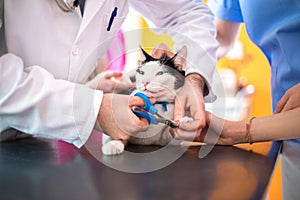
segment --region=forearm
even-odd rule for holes
[[[291,139],[300,137],[300,107],[295,109],[291,110],[270,116],[258,118],[253,119],[251,124],[250,131],[251,141],[256,142],[266,141],[281,140]],[[230,138],[232,138],[234,144],[239,143],[246,143],[245,135],[246,131],[246,121],[233,122],[227,121],[223,130],[225,135],[229,135]]]
[[[296,109],[291,110],[270,116],[257,119],[252,122],[251,131],[251,136],[253,140],[254,141],[258,141],[279,140],[283,140],[295,138],[299,138],[300,136],[300,108],[296,108]]]
[[[0,132],[9,128],[13,128],[26,133],[41,137],[53,138],[63,140],[74,144],[79,147],[83,145],[93,128],[97,116],[94,111],[100,106],[102,95],[100,91],[95,91],[87,88],[81,85],[62,80],[55,79],[52,74],[37,66],[24,68],[22,60],[18,57],[12,54],[8,54],[0,58],[0,69],[1,73],[0,78]]]
[[[235,41],[237,38],[239,34],[240,27],[240,23],[237,23],[218,19],[216,20],[217,36],[217,41],[218,41],[220,46],[218,50],[218,55],[217,53],[218,59],[219,59],[225,56],[230,50],[234,45]]]

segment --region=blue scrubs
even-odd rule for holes
[[[227,0],[210,0],[208,3],[212,10],[218,18],[229,21],[236,22],[244,22],[245,24],[246,30],[250,38],[263,52],[269,61],[271,68],[272,105],[273,111],[274,111],[279,100],[289,88],[300,82],[300,0]]]
[[[274,112],[279,100],[289,88],[300,82],[300,0],[214,0],[210,0],[209,5],[218,18],[229,21],[245,23],[246,30],[250,38],[263,52],[269,61],[271,68],[272,107]],[[282,167],[283,199],[299,199],[300,197],[298,186],[300,182],[299,176],[295,176],[299,173],[300,160],[293,161],[295,157],[298,158],[297,149],[291,147],[295,144],[299,145],[300,139],[283,141],[282,150]],[[291,151],[293,156],[289,155]]]

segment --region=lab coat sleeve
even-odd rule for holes
[[[0,132],[11,128],[16,129],[25,133],[40,137],[63,140],[67,142],[72,143],[79,148],[85,143],[93,129],[102,99],[102,92],[90,89],[83,85],[73,83],[68,81],[55,79],[49,72],[38,66],[32,66],[24,68],[22,60],[18,57],[12,54],[5,54],[0,59]]]
[[[130,5],[145,18],[148,24],[153,31],[158,34],[162,34],[163,33],[171,35],[175,43],[174,51],[178,51],[183,45],[187,46],[188,50],[186,74],[195,73],[199,73],[205,78],[209,91],[209,95],[206,96],[206,101],[213,101],[215,97],[211,89],[211,85],[213,78],[213,74],[215,70],[215,66],[217,61],[217,55],[218,43],[216,39],[216,34],[214,20],[214,16],[206,4],[188,0],[170,1],[172,0],[156,1],[146,0],[142,1],[136,0],[130,0]]]

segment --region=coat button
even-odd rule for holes
[[[73,47],[72,54],[75,56],[79,54],[80,50],[80,49],[77,45]]]

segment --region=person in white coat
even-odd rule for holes
[[[205,126],[204,97],[209,98],[213,96],[210,85],[216,62],[216,52],[218,45],[215,39],[215,33],[212,14],[205,4],[196,4],[190,0],[171,1],[131,0],[127,1],[113,0],[86,0],[83,13],[81,13],[76,1],[68,0],[39,0],[4,0],[4,5],[1,6],[4,13],[1,19],[1,32],[6,34],[1,40],[2,55],[0,61],[0,138],[12,132],[21,132],[39,137],[53,138],[66,141],[78,147],[84,145],[96,124],[106,133],[115,139],[127,139],[130,134],[145,130],[149,127],[145,119],[140,119],[131,112],[131,106],[143,105],[143,101],[137,97],[122,95],[103,94],[101,90],[89,88],[83,84],[86,77],[81,74],[82,66],[86,67],[83,71],[92,72],[95,66],[91,65],[83,65],[86,60],[94,49],[100,45],[103,49],[102,54],[95,58],[94,63],[103,55],[112,39],[116,34],[125,18],[130,6],[140,13],[158,29],[152,29],[158,33],[167,33],[171,35],[176,43],[175,49],[187,44],[189,54],[186,74],[190,90],[179,92],[178,97],[185,106],[184,107],[191,110],[196,122],[183,125],[179,132],[186,133],[195,132],[200,133],[201,128]],[[176,117],[182,116],[182,109],[177,101]]]

